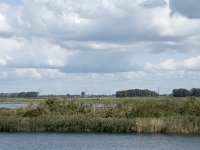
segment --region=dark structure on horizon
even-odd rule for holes
[[[131,89],[129,90],[117,91],[116,93],[116,97],[156,97],[160,95],[157,93],[157,92],[146,89],[142,90],[143,89]]]
[[[26,92],[12,93],[0,93],[0,97],[3,98],[37,98],[39,96],[39,92],[35,92],[34,91],[30,92]]]
[[[200,88],[193,88],[190,90],[182,88],[178,88],[180,89],[174,89],[172,92],[172,96],[177,97],[188,97],[189,96],[200,97]]]

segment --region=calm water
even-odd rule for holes
[[[200,136],[184,136],[162,135],[142,135],[120,134],[65,134],[43,133],[39,134],[31,133],[0,133],[0,150],[200,150]]]
[[[26,107],[29,105],[26,103],[0,103],[0,108],[13,109],[19,108],[22,107]]]

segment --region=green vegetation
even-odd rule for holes
[[[118,91],[116,93],[116,97],[157,97],[159,96],[159,92],[158,94],[157,92],[146,89],[143,90],[139,89],[132,89],[128,90]],[[193,88],[190,90],[182,88],[178,88],[180,89],[174,89],[170,95],[172,95],[174,97],[187,97],[191,96],[196,97],[200,97],[200,88]]]
[[[154,91],[151,91],[147,89],[143,90],[139,89],[130,89],[132,90],[117,91],[116,93],[116,97],[156,97],[160,95]]]
[[[19,93],[0,93],[0,97],[3,98],[37,98],[39,94],[39,92],[21,92]]]
[[[193,88],[189,91],[191,91],[191,96],[200,97],[200,88]]]
[[[84,99],[86,98],[78,99],[50,99],[41,101],[35,105],[34,103],[30,104],[28,108],[22,108],[14,110],[0,109],[0,131],[13,132],[93,132],[136,133],[165,133],[188,134],[200,134],[200,100],[194,97],[186,98],[180,98],[158,97],[152,98],[145,97],[141,98],[136,98],[94,99]]]
[[[176,97],[186,97],[191,96],[191,92],[189,90],[181,88],[182,89],[174,89],[172,93],[173,96]]]
[[[181,88],[179,89],[174,89],[172,93],[173,96],[176,97],[188,97],[189,96],[200,97],[200,89],[198,88],[193,88],[190,90],[185,89]]]

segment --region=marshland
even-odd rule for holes
[[[0,104],[17,103],[21,102],[27,104],[27,107],[18,107],[14,109],[0,108],[0,132],[55,132],[92,133],[151,133],[174,134],[200,134],[200,99],[196,97],[184,97],[180,98],[172,97],[143,97],[121,98],[80,98],[82,97],[76,98],[59,97],[55,98],[35,98],[30,99],[26,98],[5,98],[0,100]]]

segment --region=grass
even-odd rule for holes
[[[0,131],[13,132],[102,132],[125,133],[164,133],[187,134],[200,134],[200,100],[197,98],[176,98],[168,97],[148,98],[144,97],[144,98],[117,98],[85,99],[68,99],[64,98],[54,99],[7,99],[2,102],[20,102],[26,102],[30,103],[29,107],[12,110],[0,109]],[[94,108],[95,104],[101,104],[103,108]]]

